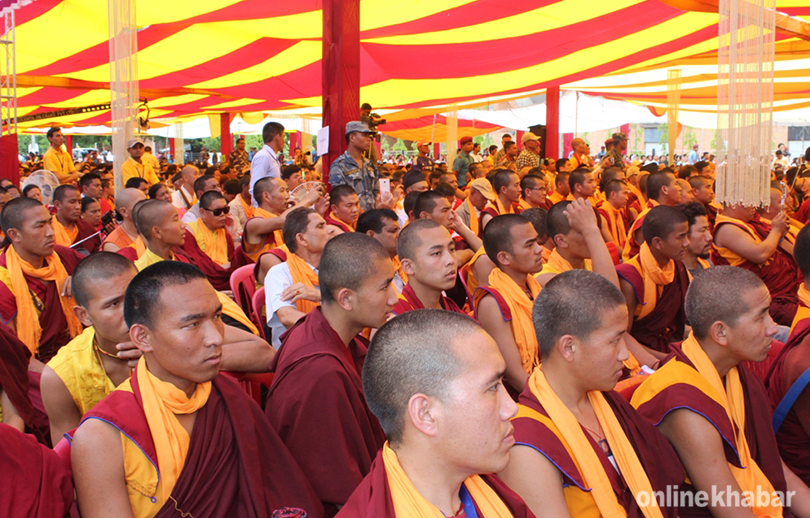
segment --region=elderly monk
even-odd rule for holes
[[[370,472],[338,515],[342,518],[378,517],[383,518],[428,516],[533,517],[524,503],[497,477],[490,475],[506,466],[513,441],[510,419],[516,413],[516,406],[503,387],[504,361],[491,337],[470,318],[438,309],[426,309],[400,316],[383,326],[373,339],[364,368],[363,379],[366,399],[385,430],[388,441],[377,455]]]
[[[123,302],[126,288],[138,272],[133,264],[118,254],[100,253],[83,260],[77,267],[72,278],[72,287],[77,305],[74,310],[77,316],[87,327],[84,332],[60,350],[44,369],[42,376],[42,397],[50,422],[53,444],[57,443],[65,433],[77,427],[81,417],[130,376],[130,367],[134,367],[141,354],[130,341],[123,313]],[[231,325],[230,317],[223,312],[223,321],[227,320],[224,334],[222,369],[227,371],[248,372],[267,372],[275,352],[265,341],[254,335]]]
[[[629,315],[627,328],[629,333],[627,338],[633,355],[639,363],[652,367],[669,352],[669,344],[683,339],[686,325],[683,304],[689,281],[688,271],[681,261],[689,244],[687,217],[677,209],[667,206],[657,206],[646,213],[642,227],[644,238],[639,254],[630,260],[616,267],[620,280],[621,290],[625,296]]]
[[[549,211],[545,220],[547,235],[553,239],[556,246],[549,256],[541,272],[536,276],[539,283],[543,286],[558,274],[575,269],[580,269],[596,271],[618,287],[619,283],[614,264],[599,229],[596,216],[588,201],[584,199],[556,203]]]
[[[683,493],[701,491],[711,495],[721,490],[727,497],[709,501],[711,507],[695,505],[692,498],[682,498],[681,516],[810,516],[810,489],[781,461],[772,427],[768,397],[759,379],[741,361],[761,362],[767,357],[777,326],[769,315],[770,296],[766,287],[756,275],[741,268],[722,266],[708,269],[696,277],[689,287],[686,299],[686,313],[693,330],[682,344],[672,346],[672,352],[664,361],[662,366],[636,389],[631,400],[632,405],[668,438],[680,457],[689,480],[678,489]],[[795,491],[790,500],[786,500],[787,491]]]
[[[146,199],[144,194],[139,189],[124,189],[116,196],[117,208],[117,212],[122,219],[121,223],[104,240],[101,247],[101,251],[116,252],[119,250],[130,247],[136,250],[138,258],[144,253],[146,248],[144,243],[136,228],[133,218],[133,208],[139,202]]]
[[[54,233],[55,244],[67,247],[73,247],[91,253],[99,250],[101,239],[95,227],[81,219],[81,196],[78,188],[72,185],[63,185],[56,188],[53,193],[53,200],[55,212],[52,222]]]
[[[397,254],[397,245],[400,228],[396,212],[390,209],[381,208],[367,211],[360,215],[357,221],[357,225],[355,231],[366,234],[375,239],[383,245],[391,258],[395,272],[394,283],[397,293],[401,293],[405,285],[408,281],[408,277],[402,268],[401,262]]]
[[[80,511],[84,517],[109,516],[140,517],[188,515],[201,516],[271,516],[274,511],[288,506],[301,508],[312,516],[321,516],[321,508],[302,473],[260,411],[235,382],[217,375],[221,367],[223,334],[222,304],[205,276],[193,266],[174,261],[162,261],[140,272],[128,286],[124,302],[124,316],[132,342],[144,353],[131,377],[88,413],[75,432],[72,443],[71,458]]]
[[[443,292],[451,289],[455,286],[457,275],[457,261],[454,242],[448,231],[437,222],[429,219],[418,219],[402,230],[397,241],[397,248],[403,269],[408,277],[408,282],[399,296],[399,300],[392,310],[395,315],[418,309],[442,309],[462,313],[458,305],[451,299],[445,296]]]
[[[520,180],[519,176],[516,172],[505,169],[498,169],[492,178],[492,182],[495,193],[495,198],[487,204],[480,214],[480,225],[482,234],[489,221],[498,215],[515,214],[520,212],[518,205],[520,198]]]
[[[782,423],[776,428],[776,437],[782,459],[791,470],[802,479],[805,484],[810,485],[810,392],[807,388],[807,373],[810,368],[810,293],[806,287],[810,278],[810,227],[804,227],[798,234],[794,248],[794,255],[805,280],[799,289],[799,306],[787,343],[772,364],[768,386],[768,391],[772,405]]]
[[[319,275],[322,303],[288,331],[274,362],[275,375],[269,393],[266,414],[306,475],[326,509],[327,516],[333,516],[369,472],[373,459],[384,442],[384,435],[377,419],[370,411],[363,397],[361,374],[368,343],[360,334],[364,328],[379,328],[385,323],[397,299],[392,283],[394,273],[389,256],[381,244],[369,236],[353,232],[338,235],[326,245],[320,262]]]
[[[215,289],[222,291],[231,289],[229,282],[232,272],[249,262],[243,251],[235,247],[233,235],[234,225],[229,214],[230,209],[224,196],[219,191],[208,191],[201,195],[199,201],[200,218],[190,223],[186,223],[183,249],[193,264],[199,268],[208,278]]]
[[[780,325],[790,326],[798,308],[797,290],[799,283],[800,273],[792,256],[792,245],[789,240],[783,239],[789,230],[789,224],[784,213],[777,215],[770,224],[765,223],[755,216],[755,209],[741,204],[724,204],[723,213],[716,217],[713,233],[714,247],[712,254],[713,264],[738,266],[753,272],[760,277],[771,293],[771,317]]]
[[[622,294],[613,283],[593,272],[574,270],[559,275],[549,282],[538,297],[533,307],[533,320],[543,364],[535,369],[519,399],[519,412],[513,421],[516,442],[512,449],[510,463],[500,474],[501,478],[523,498],[538,517],[588,517],[609,516],[648,517],[677,516],[677,508],[649,506],[652,493],[683,481],[683,474],[676,455],[664,437],[638,415],[623,397],[613,390],[622,373],[622,364],[629,356],[625,343],[627,311]],[[641,506],[635,497],[646,492],[647,505]]]
[[[278,178],[267,177],[257,181],[254,187],[253,194],[259,204],[254,208],[253,215],[245,224],[241,244],[243,250],[252,261],[256,262],[262,254],[274,248],[282,247],[284,243],[282,232],[285,218],[294,207],[310,207],[321,199],[319,191],[314,189],[308,192],[300,202],[289,208],[290,199],[289,192],[285,182]],[[319,206],[326,204],[324,199]]]
[[[516,393],[522,392],[529,374],[539,360],[536,337],[531,326],[531,306],[541,288],[534,276],[543,269],[541,249],[536,232],[531,222],[519,215],[507,214],[493,219],[484,232],[484,247],[489,258],[497,267],[489,274],[488,285],[479,287],[474,294],[476,317],[491,336],[495,339],[506,362],[506,382],[508,387]]]
[[[15,331],[20,339],[38,360],[45,363],[63,346],[82,331],[82,325],[73,313],[73,297],[63,296],[67,280],[82,257],[79,253],[69,248],[55,244],[52,217],[44,205],[32,198],[17,198],[7,203],[2,212],[2,227],[9,245],[0,255],[0,315]],[[42,370],[38,362],[31,367],[37,370]]]
[[[325,218],[328,224],[337,226],[344,232],[354,232],[359,217],[362,211],[357,193],[350,185],[337,185],[329,193],[329,210]]]
[[[194,189],[195,180],[200,177],[200,171],[195,165],[187,164],[182,168],[181,173],[182,182],[181,186],[172,193],[172,199],[171,203],[176,207],[185,211],[190,209],[197,201]]]
[[[640,213],[630,227],[623,250],[622,257],[624,262],[628,261],[639,253],[641,245],[644,241],[644,236],[641,227],[648,212],[654,207],[661,205],[673,207],[681,202],[681,188],[674,174],[662,171],[651,174],[645,177],[646,192],[648,197],[645,210]]]
[[[267,317],[267,323],[272,333],[272,345],[277,348],[281,345],[281,337],[283,333],[320,304],[321,300],[318,277],[318,269],[324,248],[329,238],[324,220],[313,208],[300,207],[291,211],[286,217],[283,230],[284,242],[288,251],[285,261],[270,268],[264,280]]]

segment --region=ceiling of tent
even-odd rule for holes
[[[683,11],[654,0],[526,0],[520,3],[497,0],[362,0],[361,5],[361,99],[379,109],[406,110],[407,117],[442,112],[449,102],[471,107],[541,93],[544,88],[611,73],[633,66],[651,66],[685,55],[709,51],[715,43],[717,14]],[[194,114],[224,112],[316,111],[320,108],[322,13],[319,0],[284,2],[261,0],[137,0],[140,94],[150,99],[151,117],[177,118]],[[17,11],[16,41],[19,115],[109,102],[107,0],[36,0]],[[108,111],[60,117],[61,125],[96,125],[110,121]],[[66,35],[58,40],[44,36],[57,30]],[[46,120],[27,125],[43,126],[57,120]]]

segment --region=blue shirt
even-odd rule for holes
[[[457,174],[458,184],[460,188],[467,184],[466,175],[469,169],[470,164],[474,163],[474,158],[468,153],[461,151],[456,157],[453,163],[453,171]]]
[[[350,185],[358,195],[361,207],[365,211],[375,209],[376,197],[379,193],[378,174],[376,169],[368,158],[362,157],[362,164],[358,164],[352,156],[346,151],[331,164],[329,173],[329,182],[332,186],[343,185]]]
[[[255,183],[259,180],[267,177],[280,178],[281,172],[280,162],[274,150],[266,144],[256,153],[251,162],[250,176],[251,174],[250,191],[253,202],[253,207],[258,206],[253,194]]]

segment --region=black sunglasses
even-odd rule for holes
[[[212,209],[203,209],[212,213],[213,216],[218,217],[223,214],[228,214],[230,210],[230,207],[226,205],[226,206],[222,208]]]

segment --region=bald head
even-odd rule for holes
[[[757,275],[750,271],[742,268],[730,266],[716,266],[705,270],[696,275],[688,288],[685,301],[685,311],[688,320],[696,337],[700,339],[706,338],[709,334],[711,326],[716,322],[722,322],[732,327],[738,322],[739,318],[750,310],[747,294],[754,290],[768,289]]]
[[[129,217],[131,220],[132,211],[133,207],[139,202],[146,199],[146,197],[142,191],[138,189],[128,188],[130,189],[124,189],[115,196],[116,207],[126,209],[126,213],[123,214],[125,218]]]
[[[363,384],[365,397],[371,410],[379,420],[389,440],[395,444],[401,441],[410,399],[414,394],[421,394],[442,400],[448,396],[447,391],[451,382],[464,371],[465,366],[456,352],[475,334],[486,334],[477,322],[463,314],[433,309],[406,312],[383,325],[375,335],[369,347],[363,370]]]
[[[146,200],[135,204],[133,211],[133,219],[140,234],[148,240],[152,238],[152,229],[162,225],[165,220],[177,213],[175,207],[166,201],[158,200]]]
[[[130,272],[133,278],[138,272],[134,264],[123,256],[116,253],[106,252],[98,252],[87,257],[78,264],[73,273],[71,286],[74,298],[78,305],[87,308],[90,302],[96,297],[100,295],[95,288],[100,280],[112,278]]]
[[[195,180],[200,174],[199,169],[195,166],[189,164],[184,166],[181,172],[181,176],[185,184],[186,189],[190,190],[193,188],[193,184]]]

